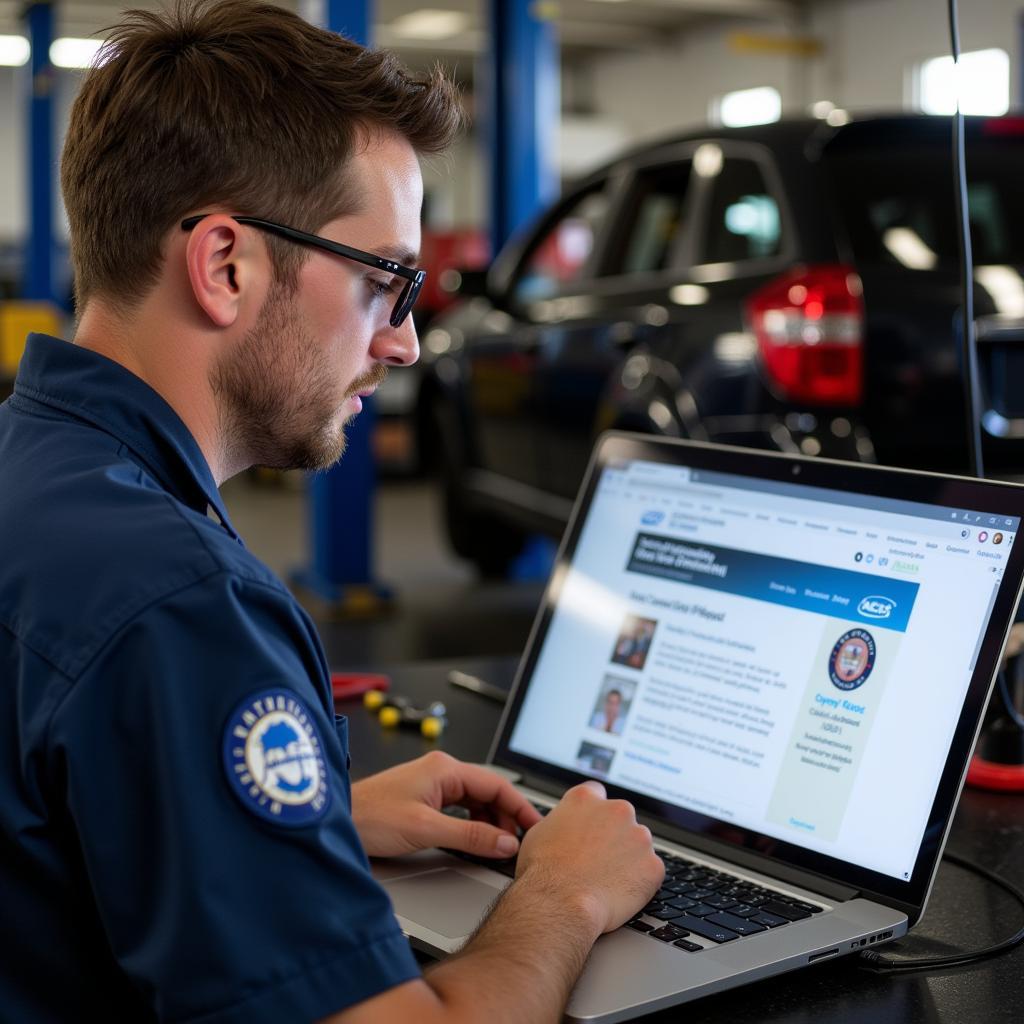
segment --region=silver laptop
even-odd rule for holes
[[[489,758],[541,807],[552,806],[566,788],[592,777],[634,803],[668,865],[664,886],[636,920],[599,940],[567,1006],[570,1020],[613,1022],[853,952],[902,936],[923,913],[1021,590],[1024,552],[1016,540],[1024,510],[1024,487],[621,434],[606,434],[595,449]],[[440,955],[460,948],[509,878],[492,867],[433,851],[373,867],[391,894],[399,923],[416,946]]]

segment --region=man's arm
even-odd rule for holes
[[[516,877],[483,925],[462,951],[428,972],[424,979],[405,983],[328,1019],[322,1024],[385,1024],[397,1020],[416,1020],[418,1024],[557,1022],[594,941],[603,933],[618,927],[650,899],[663,878],[663,864],[653,851],[649,829],[636,823],[634,810],[626,801],[606,800],[601,785],[590,781],[567,792],[560,805],[524,836]]]

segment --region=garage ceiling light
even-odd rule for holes
[[[724,127],[739,127],[770,123],[779,120],[781,113],[781,96],[778,90],[772,87],[759,87],[726,93],[716,102],[717,111],[713,110],[713,116],[716,112],[718,122]]]
[[[396,18],[389,26],[394,33],[404,38],[438,40],[458,35],[468,27],[469,19],[465,13],[451,10],[428,9],[414,11]]]
[[[50,48],[50,60],[56,66],[61,68],[82,69],[90,67],[103,44],[103,40],[67,37],[63,37],[54,41]]]
[[[0,66],[20,67],[28,62],[31,51],[29,40],[23,36],[13,35],[0,35]]]
[[[1010,82],[1010,62],[1008,53],[1000,48],[961,53],[959,66],[954,65],[952,56],[945,56],[926,61],[919,67],[917,83],[917,99],[919,108],[927,114],[948,115],[955,113],[958,94],[962,113],[967,114],[998,116],[1006,113],[1009,108]]]

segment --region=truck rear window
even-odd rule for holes
[[[848,237],[856,263],[863,265],[893,265],[915,270],[950,268],[958,266],[955,200],[950,146],[930,144],[911,147],[886,147],[859,153],[848,148],[834,155],[826,155],[836,211]],[[974,263],[979,264],[1024,265],[1024,192],[1019,185],[1024,178],[1024,144],[1016,138],[982,141],[969,145],[967,156],[969,205]]]

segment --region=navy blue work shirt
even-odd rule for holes
[[[326,663],[314,626],[276,577],[246,549],[231,526],[203,454],[182,421],[154,390],[117,363],[58,339],[32,335],[11,398],[0,407],[0,914],[4,934],[0,959],[0,1018],[13,1021],[164,1020],[210,1024],[317,1020],[419,975],[383,889],[373,879],[351,818],[345,722],[334,718]]]

